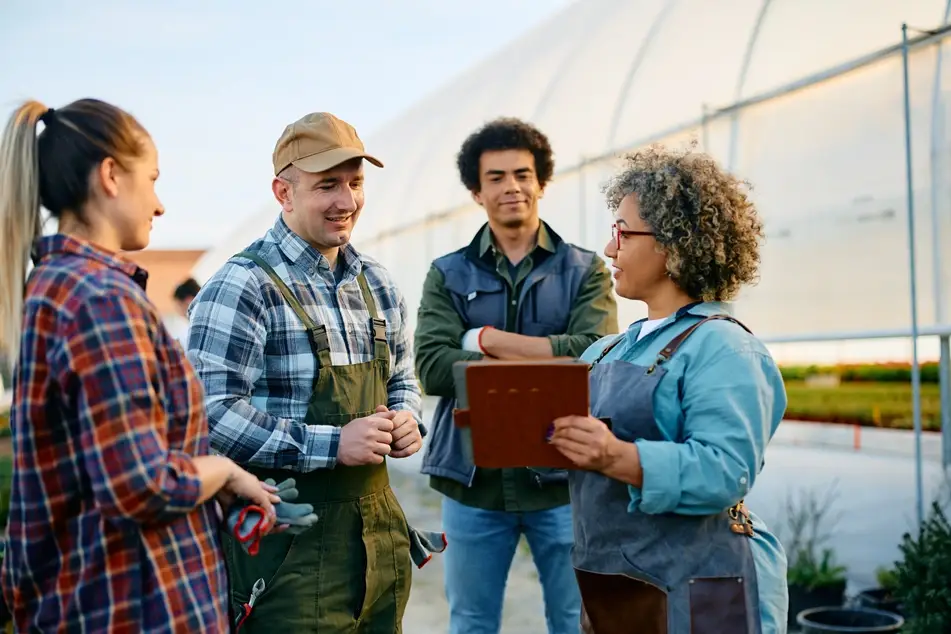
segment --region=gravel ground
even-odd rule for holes
[[[524,538],[517,551],[509,576],[504,603],[502,633],[507,634],[542,634],[546,632],[541,591],[536,571]],[[443,571],[441,555],[436,554],[422,570],[414,570],[413,585],[403,625],[404,634],[445,634],[448,630],[448,608],[443,587]],[[415,473],[390,467],[391,484],[410,522],[421,528],[437,530],[441,528],[440,511],[440,495],[428,488],[428,478]]]

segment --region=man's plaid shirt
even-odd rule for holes
[[[15,377],[11,424],[14,463],[7,546],[2,566],[3,592],[18,631],[131,633],[228,632],[227,581],[217,535],[218,522],[212,501],[197,505],[201,487],[192,458],[210,453],[202,390],[178,343],[168,334],[144,291],[146,273],[131,262],[63,234],[39,239],[26,292],[23,334]]]
[[[188,356],[205,387],[212,448],[241,464],[306,471],[335,467],[341,428],[304,422],[317,371],[317,362],[305,328],[263,269],[245,258],[231,258],[203,287],[189,308]],[[420,423],[421,393],[415,377],[411,337],[406,323],[407,307],[388,272],[378,263],[347,245],[339,250],[346,269],[338,284],[325,257],[292,232],[280,216],[273,227],[245,250],[256,251],[291,289],[313,322],[326,325],[333,365],[345,365],[366,362],[373,358],[373,336],[368,312],[356,277],[363,270],[381,318],[386,321],[386,333],[391,356],[387,407],[411,412]]]

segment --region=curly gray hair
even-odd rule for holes
[[[748,184],[725,171],[709,155],[690,151],[672,152],[656,144],[648,148],[625,156],[626,165],[603,188],[609,208],[615,212],[625,197],[635,195],[639,204],[640,216],[655,234],[659,248],[665,255],[668,274],[681,289],[693,298],[704,301],[728,301],[734,298],[742,286],[756,281],[760,259],[759,247],[764,237],[763,227],[754,205],[747,196]]]

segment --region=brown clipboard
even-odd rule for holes
[[[473,465],[485,468],[504,468],[523,467],[576,469],[575,465],[546,441],[553,421],[557,418],[570,415],[587,415],[589,410],[588,364],[572,357],[546,360],[530,360],[510,361],[488,360],[455,363],[453,367],[458,407],[454,410],[454,423],[462,432],[464,448]]]

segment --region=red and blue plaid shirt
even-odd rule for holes
[[[40,238],[26,292],[23,333],[15,377],[11,425],[14,460],[7,547],[2,567],[3,594],[12,611],[17,631],[136,633],[140,632],[228,632],[227,581],[217,533],[218,523],[213,501],[197,505],[201,486],[191,457],[209,454],[208,431],[201,386],[178,343],[169,335],[144,290],[147,273],[125,259],[65,235]]]

